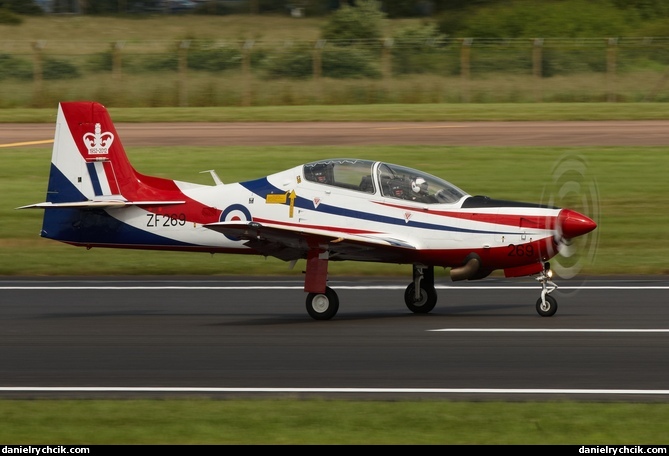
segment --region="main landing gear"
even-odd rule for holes
[[[545,317],[549,317],[555,314],[557,310],[557,303],[556,299],[549,295],[549,294],[559,287],[556,284],[550,280],[552,277],[552,271],[548,262],[544,263],[544,269],[537,279],[542,285],[541,297],[536,301],[536,309],[539,315]]]
[[[434,271],[433,267],[426,267],[413,265],[413,281],[407,287],[404,294],[405,303],[412,312],[424,314],[433,310],[437,301],[437,293],[434,284]],[[328,320],[333,318],[339,310],[339,300],[335,291],[331,287],[326,287],[325,292],[321,293],[312,292],[308,293],[306,300],[306,310],[311,317],[316,320]]]
[[[338,311],[339,305],[339,300],[335,291],[331,287],[326,287],[325,293],[308,293],[306,300],[306,308],[309,315],[316,320],[328,320],[334,317]]]
[[[432,266],[428,267],[413,265],[413,281],[407,287],[404,294],[405,305],[414,313],[428,313],[434,309],[437,301],[437,293],[434,284],[434,269]]]

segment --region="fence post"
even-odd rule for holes
[[[121,80],[122,76],[122,58],[121,51],[124,46],[124,41],[118,41],[113,43],[112,44],[112,71],[113,79],[117,80]]]
[[[313,77],[316,82],[321,78],[322,74],[322,52],[324,45],[325,47],[326,40],[320,39],[315,42],[313,53],[312,64]]]
[[[470,101],[469,85],[470,77],[470,58],[471,46],[473,42],[473,38],[465,38],[462,40],[461,55],[461,80],[462,86],[461,101],[464,103],[469,103]]]
[[[187,69],[188,65],[187,62],[188,56],[187,56],[190,40],[183,40],[179,43],[178,54],[178,90],[179,106],[184,107],[188,105],[187,80]]]
[[[392,76],[392,54],[391,49],[394,44],[393,38],[387,38],[383,40],[382,55],[382,75],[384,79],[390,79]]]
[[[323,100],[322,66],[322,57],[323,49],[327,41],[323,39],[318,39],[314,45],[314,48],[312,52],[312,69],[313,75],[315,96],[319,101]]]
[[[542,56],[543,38],[535,38],[533,41],[533,56],[532,60],[533,64],[533,73],[535,80],[534,84],[535,88],[535,102],[542,102]]]
[[[616,83],[617,49],[618,38],[609,38],[607,48],[607,102],[616,102]]]
[[[34,103],[38,103],[42,95],[43,85],[43,61],[42,50],[46,45],[46,41],[42,40],[39,40],[32,43],[34,54],[33,78],[34,86],[33,95]]]
[[[254,40],[246,40],[242,47],[242,74],[244,82],[244,89],[243,93],[242,106],[251,106],[251,85],[250,62],[250,52],[254,44]]]

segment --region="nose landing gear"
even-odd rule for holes
[[[553,316],[557,310],[557,300],[549,294],[559,287],[550,280],[553,274],[550,268],[550,263],[546,262],[544,265],[544,269],[536,280],[542,284],[541,296],[536,303],[536,309],[539,315],[546,317]]]

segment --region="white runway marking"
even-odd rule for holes
[[[563,395],[567,394],[582,395],[669,395],[669,390],[612,389],[519,389],[497,388],[256,388],[250,387],[244,388],[222,387],[0,387],[0,392],[69,392],[88,393],[118,392],[131,393],[135,392],[150,393],[270,393],[378,393],[447,394],[528,394]]]
[[[601,329],[593,328],[579,329],[557,328],[445,328],[443,329],[437,329],[429,330],[427,331],[440,332],[499,332],[522,333],[527,333],[531,332],[538,333],[548,332],[555,333],[669,333],[669,329],[627,329],[623,328],[615,329]]]
[[[153,290],[158,289],[173,290],[177,289],[184,290],[302,290],[305,285],[213,285],[209,286],[171,285],[167,284],[145,285],[125,285],[111,286],[83,285],[79,286],[65,285],[0,285],[0,290],[73,290],[77,289],[86,290]],[[559,290],[669,290],[669,285],[643,285],[641,286],[560,286]],[[481,290],[541,290],[539,285],[533,286],[435,286],[436,289]],[[404,290],[407,285],[344,285],[332,284],[338,289],[363,290]]]

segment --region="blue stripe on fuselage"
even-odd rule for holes
[[[196,244],[186,243],[145,231],[127,224],[109,215],[106,211],[99,209],[51,208],[46,208],[44,216],[42,230],[42,237],[65,242],[81,244],[98,244],[148,246],[191,246]]]
[[[407,222],[404,218],[400,218],[380,215],[372,213],[320,203],[316,209],[312,201],[297,195],[294,202],[294,206],[304,209],[317,211],[339,216],[371,221],[393,225],[408,226],[438,231],[458,232],[462,233],[485,234],[504,234],[506,235],[517,234],[516,232],[503,232],[492,230],[481,230],[461,228],[446,225],[418,222],[410,220]],[[283,194],[286,192],[273,185],[265,178],[240,183],[243,187],[265,199],[268,194]],[[414,212],[421,212],[417,208]]]

